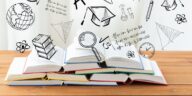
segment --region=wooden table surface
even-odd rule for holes
[[[10,64],[14,57],[18,57],[27,56],[28,52],[24,53],[26,54],[22,54],[12,51],[0,51],[0,96],[31,96],[29,95],[38,96],[43,95],[45,96],[50,95],[54,96],[71,95],[71,96],[78,95],[84,96],[91,95],[101,95],[105,96],[110,95],[116,96],[123,95],[183,95],[192,95],[192,52],[156,52],[156,54],[154,58],[153,59],[157,61],[168,83],[168,86],[157,85],[145,84],[135,84],[131,85],[115,86],[84,86],[24,86],[26,87],[19,86],[13,87],[15,86],[7,86],[5,83],[4,79],[8,70]]]

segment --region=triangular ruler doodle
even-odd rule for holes
[[[113,1],[111,0],[103,0],[106,2],[110,4],[113,4]]]
[[[179,36],[185,32],[183,32],[179,31],[167,26],[159,24],[160,23],[156,23],[158,35],[161,43],[162,49],[163,51],[171,42],[172,44],[174,40]]]
[[[69,35],[69,31],[70,32],[73,21],[69,21],[67,22],[63,22],[55,24],[51,24],[51,25],[55,31],[59,36],[61,40],[62,40],[65,45],[66,43]]]

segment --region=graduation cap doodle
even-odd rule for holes
[[[87,11],[90,10],[92,14],[92,19],[91,17],[92,24],[93,22],[96,26],[100,26],[98,27],[103,26],[104,27],[109,25],[110,24],[110,20],[114,17],[117,16],[113,14],[107,7],[103,6],[90,6],[92,7],[87,7],[84,17],[83,22],[82,20],[81,25],[83,25],[87,14]]]
[[[175,0],[164,0],[164,1],[161,6],[164,7],[165,7],[166,10],[169,11],[175,10],[178,6],[178,2]],[[182,0],[178,0],[182,7],[184,7],[184,4],[180,1]]]

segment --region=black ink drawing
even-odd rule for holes
[[[113,4],[113,0],[103,0],[106,2],[110,4]]]
[[[171,0],[167,1],[169,0],[164,0],[164,1],[161,6],[165,8],[167,10],[165,11],[170,11],[175,10],[178,6],[178,2],[175,1],[177,0]],[[179,0],[179,4],[180,3],[183,8],[184,6],[184,4],[180,1],[182,0]]]
[[[28,29],[34,22],[35,20],[35,15],[32,10],[30,6],[24,3],[19,3],[12,5],[8,10],[6,16],[7,21],[9,25],[13,28],[17,30],[21,30],[20,31]]]
[[[134,15],[133,11],[131,7],[130,7],[128,8],[127,9],[128,13],[132,20],[133,18],[134,20]]]
[[[177,14],[175,20],[178,24],[186,23],[187,21],[185,14]]]
[[[154,45],[149,42],[144,42],[146,43],[141,44],[139,48],[139,51],[140,55],[141,55],[146,58],[152,58],[155,54],[155,49]]]
[[[70,33],[73,21],[69,21],[67,22],[63,22],[55,24],[51,24],[52,27],[59,36],[59,37],[63,42],[65,45],[67,42],[67,41],[69,34]]]
[[[104,27],[109,25],[112,18],[114,18],[116,15],[113,14],[107,7],[103,6],[90,6],[92,7],[87,7],[83,20],[81,23],[82,26],[84,23],[84,21],[86,17],[88,10],[90,10],[92,14],[92,20],[91,18],[92,23],[96,25],[97,26],[102,27],[100,26]]]
[[[33,45],[34,45],[36,50],[39,57],[44,58],[50,60],[54,55],[56,52],[55,47],[52,42],[53,42],[53,41],[49,35],[39,34],[39,35],[35,37],[32,41]]]
[[[115,48],[112,44],[109,36],[108,36],[104,38],[100,38],[99,43],[102,43],[103,48],[105,49],[109,49],[111,46],[115,51]]]
[[[128,51],[127,53],[127,57],[130,58],[135,58],[135,52],[133,51]]]
[[[176,38],[182,34],[184,34],[184,32],[182,32],[167,26],[159,24],[160,23],[156,23],[158,35],[159,37],[162,49],[163,51],[170,43],[174,43],[173,42]]]
[[[95,34],[93,32],[87,31],[82,33],[81,33],[78,38],[79,43],[82,47],[86,48],[90,48],[94,47],[97,42],[97,38]]]
[[[28,49],[30,49],[30,47],[28,43],[27,44],[26,40],[21,41],[23,42],[17,42],[16,45],[16,51],[21,52],[19,53],[23,53]]]
[[[121,20],[123,21],[127,21],[128,20],[128,16],[125,11],[125,5],[123,4],[122,3],[119,7],[122,13],[121,16]]]
[[[93,32],[87,31],[85,32],[83,32],[79,35],[78,40],[80,45],[84,48],[91,48],[94,54],[98,61],[99,64],[101,60],[101,57],[98,51],[94,46],[95,46],[97,42],[97,38],[95,34]]]
[[[29,2],[36,2],[36,5],[38,5],[40,1],[41,0],[26,0]]]
[[[154,5],[154,1],[152,0],[151,0],[149,6],[148,5],[148,10],[146,16],[146,21],[148,21],[150,19],[152,11]]]
[[[85,5],[87,4],[83,1],[85,0],[75,0],[74,3],[76,10],[78,10],[78,5],[76,4],[80,1]]]

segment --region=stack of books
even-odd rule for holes
[[[99,53],[102,59],[99,63],[94,53],[91,49],[81,49],[77,48],[73,43],[65,50],[56,46],[55,49],[57,51],[50,60],[39,57],[35,49],[32,50],[28,57],[18,57],[14,59],[5,78],[8,85],[17,86],[30,86],[28,85],[36,86],[34,85],[40,86],[44,85],[46,86],[59,85],[57,86],[68,85],[85,85],[108,86],[115,86],[123,84],[131,84],[134,82],[142,82],[156,84],[161,84],[166,85],[167,83],[156,62],[142,57],[139,55],[134,46],[127,48],[119,50],[121,51],[110,52],[106,52],[107,54],[100,52]],[[125,54],[125,50],[129,50],[135,53],[129,57]]]

